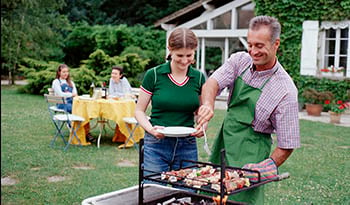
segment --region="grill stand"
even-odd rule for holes
[[[139,205],[143,205],[143,194],[144,188],[143,190],[144,182],[143,183],[144,176],[143,172],[144,168],[143,166],[144,160],[144,139],[141,139],[139,143],[139,181],[138,198],[138,203]]]

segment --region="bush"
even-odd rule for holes
[[[329,100],[333,99],[333,95],[332,93],[328,91],[320,92],[312,88],[306,88],[303,93],[302,96],[304,97],[305,101],[305,103],[318,104],[322,104],[326,101],[324,100]]]
[[[47,93],[47,88],[51,87],[52,82],[55,78],[56,74],[56,70],[58,66],[61,63],[55,62],[48,62],[40,61],[28,58],[24,59],[23,64],[19,66],[19,70],[23,73],[28,82],[28,84],[22,87],[20,87],[20,91],[25,93],[38,94],[42,94]]]
[[[137,53],[144,59],[149,59],[148,64],[149,68],[164,62],[165,56],[165,46],[166,38],[165,31],[155,30],[149,27],[139,25],[132,27],[128,27],[122,24],[117,26],[103,25],[90,26],[86,24],[79,24],[74,27],[71,33],[69,33],[64,43],[65,45],[64,51],[66,55],[65,60],[66,63],[73,66],[79,66],[82,60],[89,58],[90,54],[99,49],[103,51],[110,56],[115,56],[124,55],[128,53]],[[141,49],[144,52],[140,52]]]
[[[302,94],[306,88],[312,88],[318,91],[329,91],[333,93],[335,99],[350,100],[348,96],[348,92],[350,91],[350,79],[338,80],[333,80],[325,78],[320,79],[312,76],[301,76],[299,75],[298,77],[294,77],[293,79],[298,89],[299,95],[299,99],[303,98]]]
[[[71,78],[75,84],[79,94],[88,93],[88,91],[92,82],[98,87],[104,82],[108,85],[111,74],[112,66],[118,65],[124,68],[124,74],[128,79],[132,87],[139,87],[141,83],[145,69],[145,67],[148,63],[149,59],[141,59],[137,53],[128,53],[124,55],[111,57],[102,50],[98,48],[95,52],[91,53],[88,59],[84,60],[79,68],[70,68],[70,72]],[[57,62],[45,62],[27,58],[24,63],[20,68],[28,82],[28,84],[21,88],[21,92],[36,94],[42,94],[47,93],[47,88],[51,87],[53,79],[55,79],[57,67],[61,63]]]
[[[73,69],[71,69],[71,73],[72,79],[76,85],[78,92],[78,94],[88,94],[89,92],[90,84],[91,86],[92,82],[97,82],[98,80],[93,70],[87,68],[86,65],[82,65],[81,67]]]

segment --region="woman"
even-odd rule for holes
[[[52,87],[54,90],[55,95],[65,97],[67,97],[67,104],[63,105],[63,104],[58,105],[57,107],[61,109],[65,109],[67,112],[72,113],[72,107],[73,97],[77,96],[77,90],[73,81],[70,79],[69,70],[68,66],[65,64],[60,64],[56,72],[56,77],[54,81],[52,83]]]
[[[67,103],[65,104],[61,104],[57,106],[58,108],[63,109],[70,113],[72,113],[72,111],[73,97],[77,96],[77,90],[75,85],[73,81],[70,79],[69,70],[68,66],[65,64],[60,64],[57,69],[56,74],[56,78],[52,83],[52,87],[54,90],[55,95],[65,97],[67,97]],[[86,136],[86,140],[90,142],[92,142],[96,139],[88,132],[89,128],[89,124],[86,124],[84,128],[85,128],[87,134]]]
[[[111,77],[109,83],[109,91],[108,98],[118,98],[125,97],[129,96],[132,97],[131,92],[131,87],[127,79],[123,74],[123,68],[119,66],[113,66],[112,68]],[[126,138],[126,137],[120,130],[118,125],[116,125],[115,129],[114,138],[113,136],[112,142],[125,142]]]
[[[201,88],[204,83],[205,79],[202,73],[190,66],[194,62],[195,52],[197,45],[197,38],[191,30],[184,28],[177,28],[169,35],[168,44],[170,62],[157,66],[147,71],[141,86],[141,91],[138,100],[135,113],[136,118],[140,125],[145,129],[146,133],[144,137],[144,161],[145,175],[149,174],[148,170],[158,172],[174,170],[180,168],[181,160],[198,160],[197,152],[196,137],[203,137],[203,132],[201,129],[186,137],[166,137],[158,130],[168,126],[178,126],[193,127],[195,114],[196,111],[200,105],[200,100]],[[152,111],[150,120],[149,121],[145,113],[150,101],[152,106]],[[190,163],[183,163],[184,167]]]
[[[110,98],[117,97],[123,97],[129,94],[131,94],[131,87],[127,79],[123,75],[123,68],[118,66],[113,66],[112,68],[111,77],[109,83],[109,96]]]

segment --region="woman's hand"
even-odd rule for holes
[[[156,138],[161,139],[165,137],[164,134],[163,134],[157,131],[160,129],[164,129],[166,127],[162,126],[158,126],[156,125],[148,132],[151,134],[156,137]]]

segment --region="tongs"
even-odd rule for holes
[[[207,137],[204,125],[202,125],[202,127],[204,135],[204,143],[203,147],[206,152],[208,155],[209,157],[211,154],[211,152],[207,142]]]

